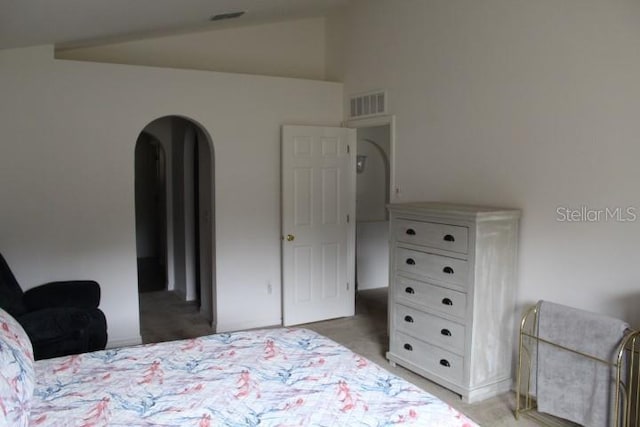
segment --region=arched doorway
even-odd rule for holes
[[[201,125],[190,119],[178,116],[167,116],[152,121],[142,129],[136,142],[135,158],[136,232],[141,329],[144,343],[189,337],[215,331],[215,305],[214,198],[214,154],[213,145],[208,133]]]
[[[388,249],[389,233],[388,214],[386,206],[390,201],[391,163],[391,128],[389,124],[357,128],[357,138],[356,213],[356,281],[358,291],[379,289],[388,287]]]

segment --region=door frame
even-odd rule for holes
[[[199,157],[204,156],[208,157],[208,168],[204,173],[201,169],[199,176],[199,186],[206,181],[208,186],[208,200],[202,200],[199,194],[194,194],[199,200],[200,205],[207,208],[204,216],[199,218],[200,222],[200,246],[197,256],[201,258],[206,255],[207,267],[209,271],[207,285],[203,286],[201,277],[200,313],[206,316],[212,328],[217,331],[217,268],[216,247],[217,243],[216,234],[216,179],[215,145],[214,141],[208,129],[200,122],[188,116],[177,114],[171,114],[158,117],[146,123],[139,132],[138,137],[144,132],[158,141],[165,153],[165,186],[164,190],[165,202],[163,206],[165,221],[164,233],[165,237],[164,241],[166,260],[165,266],[166,272],[166,290],[175,290],[175,243],[174,239],[175,219],[174,199],[178,190],[174,182],[174,164],[176,160],[173,151],[173,132],[163,133],[164,126],[159,128],[154,125],[161,121],[172,129],[174,120],[179,119],[193,127],[196,145],[201,138],[207,153],[201,152]],[[202,295],[206,291],[206,300]],[[178,144],[184,149],[185,144]]]
[[[395,171],[395,149],[396,119],[395,115],[385,115],[373,117],[348,120],[344,122],[342,126],[355,129],[389,125],[389,131],[389,199],[390,203],[396,202],[400,195],[400,189],[396,186]],[[357,143],[356,145],[354,155],[357,155]]]

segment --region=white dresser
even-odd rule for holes
[[[518,225],[520,214],[518,210],[424,202],[389,205],[390,217],[390,258],[389,319],[390,347],[387,357],[392,364],[399,364],[461,395],[464,401],[472,403],[510,390],[512,382],[512,356],[516,334],[515,304]]]

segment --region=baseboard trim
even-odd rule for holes
[[[229,332],[245,330],[252,329],[267,328],[280,327],[282,324],[280,319],[276,320],[272,319],[264,320],[253,321],[243,322],[237,322],[221,323],[221,322],[217,324],[216,333],[225,332]]]
[[[109,340],[106,347],[107,349],[123,347],[133,346],[142,344],[142,338],[139,334],[138,336],[129,338],[114,340]]]

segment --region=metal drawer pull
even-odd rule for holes
[[[442,329],[441,332],[441,334],[445,336],[449,336],[450,337],[452,335],[450,331],[447,329]]]
[[[452,300],[449,299],[449,298],[445,298],[442,300],[442,304],[449,306],[452,306],[453,304]]]
[[[404,345],[404,349],[410,351],[414,350],[413,349],[411,345],[407,343],[405,344]]]
[[[415,265],[416,263],[414,259],[410,258],[406,259],[406,264],[411,265]]]
[[[450,363],[445,359],[441,359],[440,361],[440,365],[444,366],[445,367],[450,367]]]
[[[449,234],[448,234],[443,237],[444,242],[445,241],[450,242],[455,242],[455,239],[453,235]]]
[[[451,267],[447,266],[443,268],[443,273],[448,274],[454,274],[454,270]]]
[[[410,316],[408,315],[404,317],[404,320],[409,323],[413,323],[414,321],[414,319]]]
[[[408,235],[415,236],[416,234],[415,230],[411,228],[410,228],[406,230],[406,234]]]
[[[415,293],[414,289],[410,287],[406,287],[405,290],[406,293],[411,294],[415,294]]]

